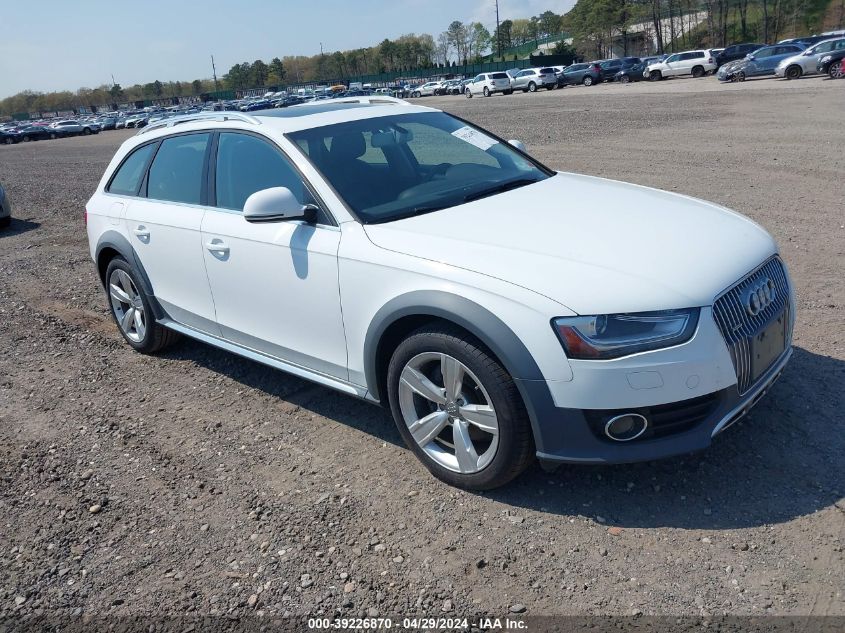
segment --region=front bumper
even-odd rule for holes
[[[565,463],[600,464],[629,463],[665,458],[703,450],[711,444],[713,438],[744,416],[762,398],[781,375],[792,354],[790,346],[748,392],[740,395],[736,385],[693,400],[674,403],[679,411],[695,411],[699,414],[690,418],[693,422],[681,431],[662,436],[658,435],[631,442],[615,442],[598,434],[589,418],[592,412],[554,407],[550,400],[544,403],[540,385],[532,384],[540,381],[521,381],[520,387],[534,392],[535,397],[532,401],[531,414],[541,421],[542,432],[537,439],[537,458],[547,467]],[[685,421],[673,421],[664,413],[660,413],[672,424],[678,425]],[[665,412],[672,407],[665,405],[658,408]],[[605,415],[614,415],[615,411],[606,411]],[[636,407],[625,411],[639,411]]]

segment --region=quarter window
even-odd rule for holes
[[[219,135],[215,180],[217,206],[228,209],[242,211],[247,198],[255,192],[274,187],[287,187],[301,204],[312,202],[299,175],[280,151],[268,142],[251,135],[224,132]]]
[[[135,150],[122,164],[114,176],[108,188],[108,192],[120,195],[128,195],[132,196],[136,195],[143,179],[145,168],[155,148],[155,143],[152,143]]]
[[[163,140],[150,168],[148,180],[148,197],[152,199],[191,204],[201,204],[204,159],[209,138],[209,133],[171,137]]]

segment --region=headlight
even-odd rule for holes
[[[827,56],[823,56],[820,60],[821,63],[825,63],[831,60],[832,56],[833,55],[825,55]]]
[[[610,359],[645,351],[669,347],[686,342],[691,338],[696,328],[700,312],[699,308],[649,312],[557,318],[552,321],[552,325],[561,341],[568,356],[574,359]]]

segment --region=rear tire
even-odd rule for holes
[[[470,99],[473,97],[472,93],[468,88],[465,92],[466,98]]]
[[[84,128],[83,131],[83,135],[88,136],[86,135],[91,135],[92,132],[90,128]]]
[[[119,331],[127,343],[138,352],[150,354],[163,350],[179,338],[179,334],[156,323],[149,299],[139,281],[140,277],[136,270],[123,257],[115,257],[110,261],[105,274],[105,289],[111,312]]]
[[[513,89],[511,89],[503,91],[503,95],[509,95],[513,94]]]
[[[411,334],[394,351],[388,368],[387,389],[391,411],[400,433],[408,446],[433,475],[450,485],[472,490],[486,490],[504,485],[524,471],[534,460],[534,444],[527,412],[512,378],[487,348],[470,334],[454,326],[443,324],[426,326]],[[456,376],[454,382],[443,378]]]
[[[11,216],[7,216],[3,218],[0,218],[0,229],[5,229],[9,227],[11,223]]]
[[[787,68],[785,72],[785,78],[789,80],[799,79],[802,75],[802,68],[797,65],[792,65]]]
[[[620,78],[620,82],[622,83],[626,83],[626,84],[631,82],[631,78],[627,75],[622,75]]]
[[[701,66],[696,66],[692,68],[692,77],[695,78],[700,78],[704,76],[705,75],[705,71],[703,67]]]
[[[592,77],[588,75],[583,78],[582,82],[584,86],[592,86],[594,82]]]

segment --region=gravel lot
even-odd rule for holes
[[[713,79],[595,87],[484,99],[434,98],[423,99],[525,144],[551,167],[631,181],[717,201],[752,217],[776,235],[797,286],[798,312],[794,359],[769,397],[703,454],[654,463],[609,467],[565,467],[550,476],[536,467],[506,489],[478,495],[449,488],[434,480],[404,447],[386,411],[188,340],[158,358],[138,355],[120,340],[88,256],[82,217],[85,202],[126,131],[0,148],[0,177],[12,200],[15,218],[0,247],[0,614],[283,614],[370,615],[510,613],[545,614],[845,614],[843,543],[845,539],[845,387],[845,224],[842,161],[845,82],[811,78],[790,82],[771,80],[721,86]],[[588,219],[590,200],[560,200],[561,205],[583,205]]]

